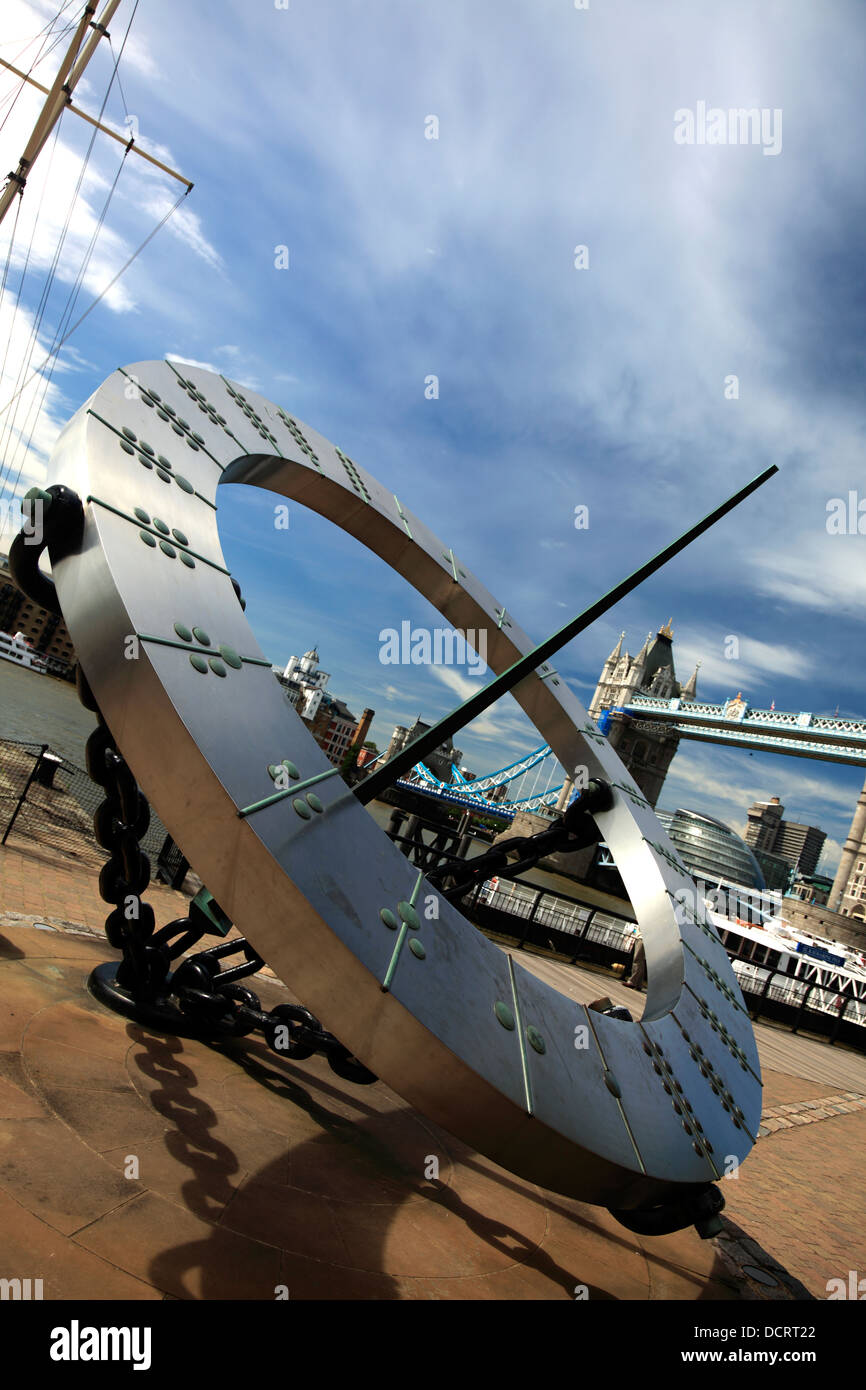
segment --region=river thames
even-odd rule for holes
[[[84,767],[86,739],[95,726],[95,717],[80,704],[74,685],[17,666],[7,661],[0,661],[0,737],[13,740],[49,744],[52,750],[80,767]]]

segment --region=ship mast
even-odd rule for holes
[[[101,39],[108,36],[108,26],[122,0],[107,0],[98,21],[92,21],[97,7],[95,0],[88,0],[81,18],[51,88],[47,89],[11,64],[0,59],[0,64],[46,94],[46,99],[16,170],[10,173],[0,197],[0,224],[17,195],[22,193],[32,167],[63,112],[67,107],[100,130],[186,185],[188,193],[193,185],[176,172],[135,147],[132,139],[124,140],[108,127],[90,117],[72,104],[71,95],[96,50]],[[84,39],[88,26],[94,31],[85,44]]]

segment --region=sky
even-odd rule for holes
[[[10,254],[11,212],[0,229],[0,274],[9,259],[0,312],[0,410],[1,500],[45,479],[52,442],[67,419],[118,365],[168,356],[205,365],[259,392],[319,430],[401,497],[540,641],[770,463],[781,470],[748,501],[569,645],[556,664],[585,705],[622,629],[631,652],[671,617],[678,678],[700,665],[698,696],[815,713],[866,714],[863,674],[866,527],[862,73],[866,68],[866,12],[856,0],[821,4],[618,0],[441,0],[425,6],[398,0],[140,1],[103,118],[196,184],[181,206],[69,338],[51,373],[36,370],[49,350],[109,283],[183,190],[181,185],[129,155],[100,226],[123,150],[99,135],[67,221],[92,130],[68,112],[29,177]],[[372,736],[383,749],[395,725],[439,717],[480,683],[466,668],[381,664],[381,632],[401,625],[442,626],[442,619],[381,563],[322,519],[293,504],[288,529],[276,532],[267,496],[230,485],[219,508],[222,545],[264,652],[276,665],[316,644],[332,690],[355,712],[375,708]],[[863,780],[861,768],[681,742],[659,804],[701,810],[742,831],[750,802],[778,794],[790,819],[819,825],[829,836],[821,868],[833,869]],[[541,741],[508,696],[455,740],[479,776],[514,759]],[[0,57],[28,69],[61,1],[4,0]],[[0,73],[0,168],[16,167],[42,98]],[[75,98],[98,116],[134,4],[124,1]],[[755,108],[765,120],[746,143],[726,113]],[[65,225],[55,281],[32,345],[44,283]],[[71,311],[66,305],[93,234],[99,233]],[[33,70],[50,85],[62,44]],[[848,517],[842,535],[829,522],[841,497]],[[78,1],[66,5],[60,26],[78,18]]]

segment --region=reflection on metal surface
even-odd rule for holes
[[[401,854],[338,777],[274,679],[245,618],[219,546],[216,506],[220,482],[254,484],[314,509],[366,545],[425,596],[454,628],[486,632],[488,665],[498,675],[533,647],[512,616],[395,495],[310,427],[256,394],[199,368],[149,361],[115,373],[71,420],[54,449],[50,477],[75,490],[85,505],[82,543],[52,566],[59,600],[84,672],[117,746],[187,859],[257,952],[362,1062],[417,1108],[507,1168],[554,1190],[623,1210],[682,1200],[731,1170],[749,1152],[760,1119],[760,1068],[750,1022],[728,960],[676,851],[632,780],[566,684],[544,668],[515,688],[515,697],[562,765],[615,784],[612,808],[593,814],[629,892],[645,943],[650,982],[645,1017],[634,1023],[586,1009],[536,978],[479,933]],[[289,790],[274,790],[274,768],[292,769]]]

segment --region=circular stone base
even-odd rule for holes
[[[603,1211],[534,1187],[480,1156],[411,1109],[381,1082],[360,1088],[335,1076],[321,1056],[297,1064],[278,1057],[256,1036],[214,1044],[162,1033],[107,1010],[88,993],[84,983],[110,950],[104,943],[55,932],[5,927],[0,934],[0,1208],[5,1264],[44,1280],[44,1298],[347,1299],[661,1299],[738,1298],[740,1288],[712,1246],[690,1230],[654,1240],[632,1235]],[[266,1009],[287,998],[283,989],[259,977],[252,985]]]

